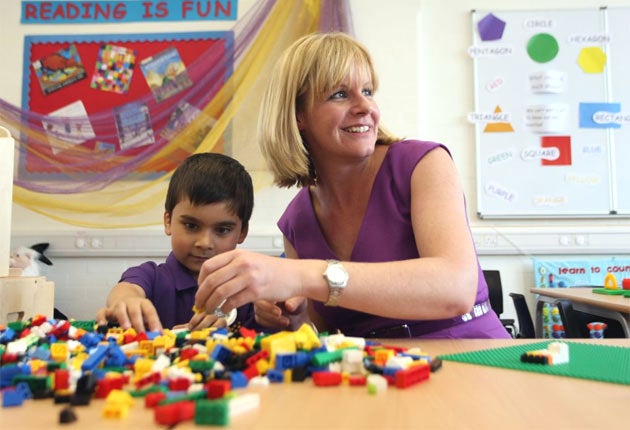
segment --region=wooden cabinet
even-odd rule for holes
[[[9,322],[25,320],[39,314],[52,318],[54,311],[54,282],[46,280],[44,276],[31,277],[19,276],[10,276],[6,277],[0,277],[0,325],[5,325]]]

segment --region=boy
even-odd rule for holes
[[[192,330],[215,325],[226,325],[224,321],[211,314],[193,312],[195,294],[198,288],[197,279],[202,263],[212,256],[233,249],[246,238],[254,203],[252,180],[245,168],[233,158],[217,153],[199,153],[188,157],[174,172],[169,185],[165,203],[164,224],[166,235],[170,236],[172,250],[165,263],[157,264],[151,261],[126,270],[108,295],[106,307],[99,310],[95,321],[101,326],[109,321],[118,322],[123,329],[133,327],[137,332],[152,331],[161,331],[163,327],[172,328],[176,326],[186,327]],[[244,326],[252,326],[254,322],[253,304],[248,304],[239,308],[236,320]]]

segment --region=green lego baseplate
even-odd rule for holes
[[[566,342],[569,346],[569,363],[554,365],[545,365],[521,362],[521,355],[525,352],[542,349],[546,349],[553,340],[537,343],[521,344],[513,346],[460,353],[448,354],[438,356],[443,360],[474,364],[554,375],[614,383],[626,385],[630,385],[630,347],[590,344],[575,342]]]
[[[630,298],[630,290],[620,289],[613,289],[599,288],[595,288],[591,291],[596,294],[613,295],[621,295],[627,298]]]

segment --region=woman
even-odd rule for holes
[[[196,305],[211,311],[223,302],[223,312],[251,301],[256,302],[256,319],[263,325],[276,328],[295,328],[309,319],[321,330],[339,330],[348,336],[375,337],[508,338],[508,334],[490,307],[487,288],[479,265],[467,220],[464,198],[456,169],[447,149],[436,143],[399,139],[380,126],[380,111],[373,97],[378,83],[370,55],[361,44],[343,33],[308,34],[288,48],[276,66],[263,100],[259,125],[262,149],[278,187],[302,187],[277,223],[284,235],[286,260],[240,250],[224,253],[205,262],[201,270]],[[309,300],[309,315],[304,297]]]

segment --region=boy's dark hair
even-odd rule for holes
[[[253,186],[251,177],[244,167],[235,159],[220,153],[197,153],[186,158],[177,168],[173,174],[169,184],[165,204],[165,210],[171,215],[176,204],[187,198],[194,205],[203,205],[223,202],[227,203],[228,208],[241,219],[244,228],[247,227],[253,210],[254,202]]]

